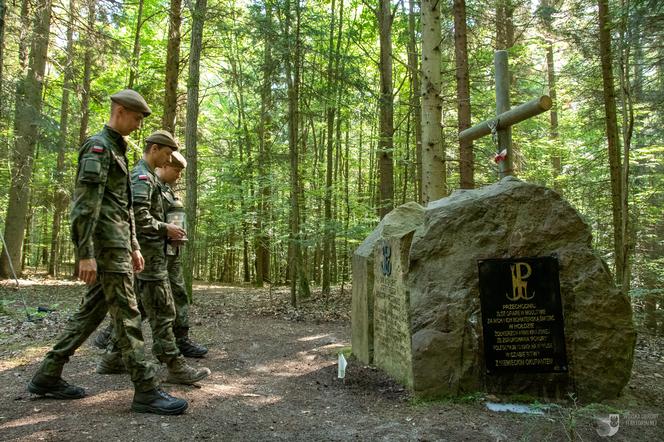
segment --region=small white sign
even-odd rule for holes
[[[345,375],[345,371],[347,364],[347,362],[343,354],[344,353],[339,353],[338,356],[338,378],[340,379],[344,379]]]

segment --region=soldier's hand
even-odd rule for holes
[[[88,259],[81,259],[79,262],[79,270],[78,277],[88,285],[92,285],[96,281],[97,273],[97,266],[95,257]]]
[[[186,235],[186,234],[185,230],[180,227],[176,225],[171,223],[172,224],[166,224],[168,238],[174,240],[179,240],[183,239]]]
[[[144,268],[144,259],[141,254],[140,250],[136,250],[131,253],[132,258],[132,261],[133,269],[136,273],[140,273]]]

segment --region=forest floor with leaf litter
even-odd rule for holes
[[[288,287],[257,288],[214,285],[196,285],[191,313],[193,338],[211,348],[206,358],[189,363],[210,367],[213,375],[192,387],[165,384],[167,392],[188,399],[191,406],[183,416],[169,417],[132,413],[129,408],[133,391],[128,375],[96,375],[95,366],[100,352],[87,341],[65,367],[64,378],[87,389],[87,398],[71,401],[38,398],[27,393],[25,386],[79,301],[84,291],[83,284],[35,277],[22,281],[18,292],[5,280],[0,287],[0,398],[0,440],[134,441],[171,440],[281,440],[290,441],[347,440],[426,441],[599,440],[595,418],[607,418],[609,414],[658,415],[654,425],[623,425],[610,440],[643,441],[664,440],[664,339],[639,330],[632,378],[620,399],[600,404],[578,404],[571,400],[555,404],[541,415],[502,413],[487,410],[485,402],[514,402],[517,398],[497,397],[479,392],[460,398],[430,402],[420,401],[380,372],[350,359],[344,381],[337,378],[337,354],[350,351],[350,287],[337,288],[326,298],[317,291],[297,309],[290,308]],[[149,327],[144,323],[147,346],[151,346]],[[532,406],[535,399],[519,398]]]

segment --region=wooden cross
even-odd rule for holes
[[[478,124],[459,133],[459,139],[463,141],[472,141],[489,134],[497,135],[497,150],[496,161],[499,166],[500,179],[513,173],[513,164],[511,130],[511,126],[529,118],[547,111],[552,107],[552,101],[550,97],[545,95],[510,109],[509,85],[510,81],[507,50],[495,51],[494,59],[496,83],[496,117]]]

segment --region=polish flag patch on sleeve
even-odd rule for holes
[[[104,151],[104,147],[100,146],[93,146],[91,149],[92,152],[97,153],[103,153]]]
[[[144,174],[142,174],[138,176],[138,179],[141,180],[146,181],[148,180],[148,176]]]

